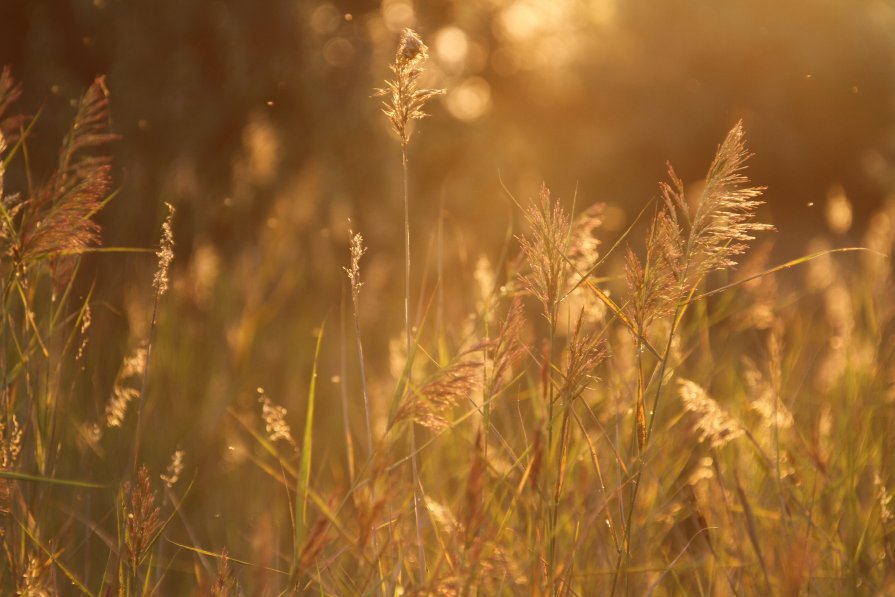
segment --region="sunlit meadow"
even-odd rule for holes
[[[885,135],[869,135],[875,117],[895,131],[880,91],[831,59],[799,62],[815,41],[764,20],[774,9],[766,2],[680,15],[664,3],[500,1],[425,7],[389,0],[374,9],[329,3],[284,3],[249,24],[220,7],[190,18],[173,9],[161,31],[179,31],[181,20],[217,28],[221,62],[205,69],[191,45],[144,40],[132,48],[99,34],[83,44],[123,58],[82,84],[16,57],[0,76],[0,546],[0,593],[12,595],[883,595],[895,592],[895,283],[890,257],[895,246],[895,183]],[[867,41],[846,57],[895,46],[884,25],[895,23],[895,10],[881,2],[857,12],[842,28]],[[178,59],[145,75],[166,77],[154,107],[139,95],[136,73],[157,42]],[[98,1],[73,13],[112,22],[124,37],[151,9]],[[58,15],[19,7],[23,56],[44,47]],[[799,132],[814,112],[831,127],[820,132],[861,154],[839,171],[841,155]],[[706,57],[716,39],[698,26],[717,18],[749,59]],[[668,60],[648,52],[664,18],[686,22],[685,40],[667,30]],[[250,98],[238,95],[254,64],[276,74]],[[758,58],[775,44],[797,49],[782,58],[794,76]],[[208,75],[207,107],[191,97],[188,72]],[[824,24],[849,9],[844,1],[819,10],[807,21]],[[656,94],[658,109],[643,94],[670,83],[685,97]],[[283,14],[306,35],[282,41]],[[738,89],[737,69],[760,90]],[[66,80],[46,90],[30,81]]]

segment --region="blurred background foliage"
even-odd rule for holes
[[[179,443],[202,476],[226,475],[220,453],[237,462],[240,452],[228,430],[226,407],[240,403],[253,410],[258,385],[300,417],[309,376],[314,330],[328,317],[331,338],[320,363],[324,383],[339,381],[339,316],[346,262],[348,221],[367,238],[361,314],[375,376],[387,377],[388,338],[401,332],[402,261],[400,151],[372,93],[386,77],[400,29],[415,27],[431,47],[432,61],[422,85],[447,89],[431,104],[410,145],[414,280],[423,306],[433,288],[435,231],[443,205],[449,318],[454,320],[473,309],[473,271],[481,253],[495,262],[518,214],[502,185],[521,200],[535,194],[542,179],[579,211],[598,201],[606,202],[606,240],[614,239],[656,192],[669,160],[688,184],[697,185],[723,134],[743,118],[752,159],[749,175],[767,190],[763,220],[775,223],[779,257],[803,253],[810,237],[832,233],[836,245],[858,244],[868,219],[895,187],[895,3],[882,0],[532,0],[329,2],[310,0],[4,0],[0,5],[0,57],[26,89],[19,108],[41,116],[29,141],[29,168],[37,177],[51,170],[75,100],[97,75],[107,74],[115,132],[122,136],[114,149],[119,195],[102,214],[104,245],[148,247],[156,244],[165,200],[177,206],[174,291],[161,312],[147,415],[154,422],[147,454],[159,470]],[[101,414],[123,354],[147,338],[153,261],[150,257],[108,254],[90,258],[82,284],[98,283],[91,359],[83,382],[85,420]],[[227,492],[214,491],[186,505],[215,513],[226,511]],[[320,433],[338,433],[335,383]],[[9,173],[7,188],[24,188],[24,168]],[[209,521],[209,534],[228,530]],[[226,481],[196,486],[221,488]]]

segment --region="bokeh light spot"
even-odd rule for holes
[[[330,40],[324,45],[323,52],[323,58],[330,66],[337,67],[345,67],[351,64],[354,58],[354,47],[346,38],[337,37]]]
[[[853,216],[851,202],[847,197],[843,188],[837,185],[833,187],[829,190],[826,204],[825,215],[827,223],[831,231],[837,234],[843,234],[851,228]]]
[[[490,110],[491,102],[490,86],[485,79],[478,77],[471,77],[466,79],[449,92],[446,98],[446,104],[449,112],[456,118],[463,121],[471,121],[480,118]]]
[[[540,28],[540,20],[538,12],[529,2],[516,2],[504,9],[500,16],[499,23],[504,34],[511,38],[518,40],[525,40],[530,38],[537,34]]]
[[[384,0],[382,4],[381,11],[386,27],[393,32],[400,32],[403,28],[413,26],[415,19],[415,14],[412,6],[407,0]]]
[[[454,70],[459,70],[464,66],[469,52],[469,44],[467,36],[459,27],[450,26],[441,29],[436,33],[435,40],[435,47],[438,58],[443,65]]]
[[[341,23],[341,15],[331,3],[323,3],[311,14],[311,26],[319,35],[327,35],[336,31]]]

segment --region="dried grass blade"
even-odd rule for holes
[[[883,254],[864,247],[847,247],[820,251],[812,254],[788,261],[782,264],[747,277],[737,281],[720,287],[688,299],[685,304],[693,303],[708,297],[716,295],[737,287],[756,279],[764,277],[814,260],[824,256],[836,253],[863,251],[873,253],[885,258],[890,257]]]
[[[45,358],[49,356],[49,352],[43,340],[39,328],[34,318],[34,314],[29,306],[29,302],[20,283],[15,280],[14,285],[19,296],[22,301],[23,308],[25,313],[26,319],[34,334],[34,337],[41,349],[42,353]]]
[[[642,342],[644,347],[656,358],[661,361],[665,360],[656,348],[644,337],[638,333],[637,327],[624,312],[623,308],[618,306],[613,300],[588,279],[584,281],[587,286],[606,306],[631,332],[637,338]]]
[[[37,475],[32,475],[10,471],[0,471],[0,478],[21,481],[60,485],[84,488],[106,488],[107,485],[78,480],[54,478]]]
[[[180,548],[202,555],[221,559],[221,554],[200,548],[191,546],[177,542],[166,537],[166,541]],[[248,561],[235,558],[228,554],[227,561],[237,563],[242,565],[249,566],[276,573],[286,576],[288,572],[275,568],[258,565]]]

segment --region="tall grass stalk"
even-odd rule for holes
[[[366,251],[361,233],[355,233],[349,229],[351,263],[350,268],[345,268],[351,287],[353,311],[353,319],[360,373],[360,377],[365,417],[367,448],[367,467],[371,464],[374,454],[371,409],[368,391],[366,370],[360,326],[359,315],[359,302],[360,290],[363,284],[360,278],[360,260]],[[371,520],[371,538],[373,550],[377,561],[377,572],[379,576],[377,583],[377,595],[382,589],[382,578],[381,559],[378,548],[378,541],[376,528],[377,522],[375,518]],[[375,508],[376,498],[375,479],[371,479],[370,486],[371,502]],[[351,437],[347,425],[347,400],[344,401],[346,436]],[[345,382],[343,372],[343,388]],[[355,480],[351,479],[352,486]]]
[[[407,359],[412,357],[412,329],[410,312],[411,272],[408,149],[413,121],[424,117],[423,106],[434,96],[444,92],[439,89],[417,89],[417,80],[423,72],[423,66],[428,58],[428,48],[416,32],[410,29],[404,29],[399,40],[394,62],[390,67],[396,77],[393,81],[386,81],[387,89],[377,89],[377,95],[390,95],[390,101],[383,103],[383,111],[400,140],[402,155],[405,267],[404,288],[405,344]],[[425,578],[425,556],[423,547],[421,505],[421,488],[416,446],[415,425],[412,420],[409,424],[412,477],[414,489],[414,510],[417,539],[419,575],[418,579],[421,584]],[[404,380],[405,400],[409,398],[411,369],[406,368],[408,379]]]
[[[638,323],[638,360],[643,335],[649,322],[671,311],[670,327],[664,350],[654,371],[655,389],[647,424],[643,427],[643,414],[638,406],[640,436],[637,469],[634,477],[624,533],[623,550],[619,552],[613,578],[612,595],[616,590],[622,568],[630,555],[631,524],[645,464],[643,453],[649,443],[653,430],[674,340],[687,308],[700,285],[709,273],[736,266],[736,257],[745,252],[755,232],[774,229],[770,225],[754,222],[755,211],[762,203],[759,198],[764,188],[748,186],[749,180],[743,172],[750,154],[745,149],[742,122],[738,122],[730,131],[719,147],[708,171],[704,188],[694,209],[688,202],[682,182],[669,165],[668,170],[669,181],[661,184],[664,205],[656,217],[649,236],[645,264],[641,267],[635,256],[629,252],[628,269],[629,285],[636,291],[640,300],[635,306],[635,318]]]
[[[174,257],[173,218],[176,210],[170,203],[166,203],[168,214],[162,226],[162,235],[157,253],[158,265],[154,276],[153,285],[155,289],[149,333],[146,344],[146,354],[137,406],[135,433],[133,443],[131,465],[131,476],[135,476],[137,472],[143,429],[143,412],[148,382],[149,367],[157,322],[158,310],[161,299],[168,290],[170,265]]]
[[[562,449],[556,447],[554,434],[555,404],[557,398],[554,380],[557,320],[566,270],[566,255],[571,227],[571,222],[562,209],[559,200],[551,198],[549,189],[542,185],[537,199],[533,201],[525,211],[529,232],[518,239],[530,270],[521,280],[523,287],[540,302],[548,328],[547,333],[548,339],[542,364],[542,390],[546,406],[546,449],[544,490],[540,492],[540,506],[543,519],[541,527],[541,546],[546,542],[546,574],[549,591],[553,592],[556,538],[555,524],[558,510],[558,496],[549,490],[557,483],[561,465],[554,457],[561,458]],[[535,549],[534,554],[537,569],[540,549]]]
[[[340,373],[340,397],[342,409],[342,419],[346,451],[346,469],[349,483],[353,486],[355,482],[354,441],[352,436],[349,418],[349,403],[347,381],[346,330],[345,322],[347,317],[344,286],[343,284],[340,305],[340,349],[339,353]]]
[[[409,181],[407,151],[407,142],[402,142],[403,201],[404,205],[405,278],[404,283],[405,346],[407,358],[411,359],[412,349],[412,337],[410,311],[410,272],[411,268],[410,247],[409,198]],[[418,575],[419,582],[423,583],[425,579],[425,556],[423,544],[421,509],[421,497],[422,487],[420,478],[417,452],[415,423],[412,419],[409,423],[411,461],[414,503],[414,514],[417,539]],[[411,386],[410,381],[413,370],[409,368],[407,372],[408,378],[405,382],[406,393],[404,400],[408,399]]]

